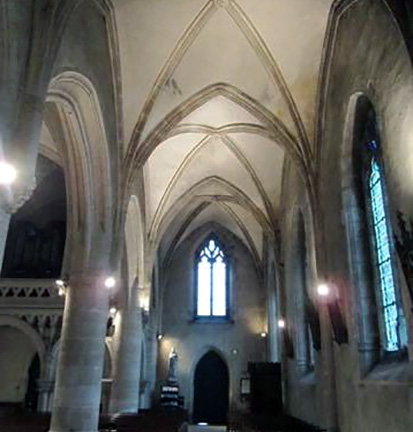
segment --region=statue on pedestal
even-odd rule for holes
[[[169,364],[168,379],[168,383],[175,384],[177,383],[177,373],[178,359],[178,355],[174,347],[173,347],[169,355]]]

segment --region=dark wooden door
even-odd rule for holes
[[[194,423],[205,422],[209,424],[226,424],[229,401],[229,376],[228,369],[225,363],[218,354],[213,351],[210,351],[203,356],[196,367],[194,379],[194,398],[193,419]]]

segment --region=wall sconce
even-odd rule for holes
[[[117,308],[114,306],[113,306],[109,309],[109,313],[112,318],[115,318],[117,312]]]
[[[114,288],[116,284],[116,280],[114,279],[115,278],[111,276],[107,278],[106,279],[104,283],[106,287],[106,288],[110,289]]]
[[[156,335],[158,341],[161,341],[163,338],[163,334],[161,333],[157,333],[157,337]]]
[[[323,284],[319,284],[317,288],[317,293],[319,297],[325,298],[329,296],[331,291],[329,285],[322,283]]]
[[[287,327],[286,322],[284,319],[279,319],[277,324],[281,334],[283,346],[287,357],[293,359],[294,357],[294,349],[292,339],[289,331]]]
[[[337,295],[337,284],[332,285],[330,284],[323,283],[317,286],[317,292],[320,299],[322,301],[327,305],[329,315],[332,326],[334,337],[334,339],[339,345],[343,344],[348,343],[348,333],[344,318],[341,309],[340,304],[340,300]]]
[[[68,286],[68,277],[64,277],[64,278],[56,280],[55,283],[55,285],[58,291],[58,295],[62,297],[66,295]]]

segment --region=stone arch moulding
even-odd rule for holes
[[[139,201],[136,195],[131,195],[129,200],[125,222],[125,238],[127,255],[128,271],[129,278],[128,285],[128,290],[132,286],[136,278],[137,278],[139,285],[145,284],[145,260],[144,256],[145,252],[145,237],[144,232],[143,217]]]
[[[237,203],[253,214],[254,217],[266,233],[270,236],[273,231],[271,224],[261,209],[254,203],[238,188],[231,183],[220,177],[214,176],[210,176],[193,185],[177,199],[163,216],[157,227],[153,227],[153,231],[150,234],[150,240],[153,245],[158,245],[166,228],[174,219],[178,215],[182,209],[196,198],[206,201],[217,202],[224,201]],[[214,195],[206,194],[202,194],[202,189],[212,184],[215,184],[222,188],[222,193]]]
[[[22,320],[18,318],[12,316],[6,315],[0,315],[0,327],[11,327],[21,331],[23,333],[32,341],[35,348],[39,356],[40,361],[41,377],[45,374],[47,366],[46,364],[47,360],[46,358],[47,352],[45,345],[40,335],[29,324]]]
[[[110,229],[112,217],[110,211],[114,197],[113,177],[111,171],[108,144],[100,105],[96,91],[88,78],[78,72],[66,71],[53,78],[50,84],[46,101],[46,122],[56,142],[62,142],[66,144],[60,150],[64,164],[68,190],[68,199],[73,210],[68,216],[68,233],[82,233],[82,241],[85,245],[85,254],[89,254],[91,250],[94,232],[98,230],[106,232]],[[60,129],[55,125],[57,120],[60,124]],[[70,250],[74,245],[69,245]]]

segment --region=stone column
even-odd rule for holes
[[[110,410],[111,413],[135,413],[139,410],[140,387],[141,358],[142,336],[143,331],[142,326],[142,314],[141,309],[138,304],[138,287],[133,287],[129,304],[124,307],[122,311],[118,312],[115,323],[119,327],[116,346],[114,372],[111,395]]]
[[[83,272],[70,275],[70,278],[64,313],[60,352],[59,355],[52,418],[50,432],[96,432],[98,427],[99,408],[101,392],[101,382],[104,362],[105,336],[108,311],[109,290],[104,286],[104,278],[101,273]]]
[[[322,383],[321,387],[322,395],[322,415],[324,424],[323,425],[328,432],[338,432],[338,421],[337,402],[335,374],[334,347],[332,337],[332,329],[328,312],[327,305],[322,303],[320,310],[321,338],[322,344],[321,359]]]

